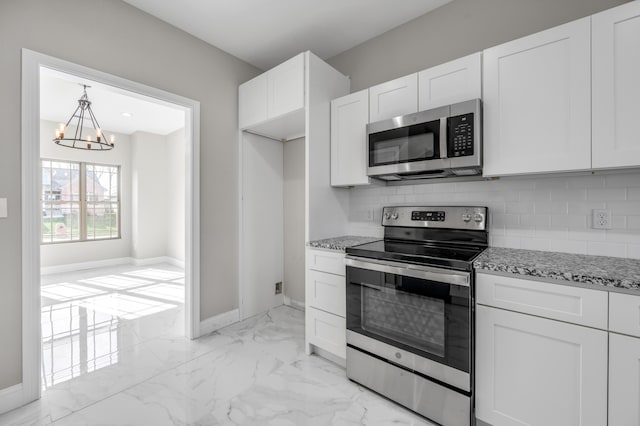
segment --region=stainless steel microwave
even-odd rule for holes
[[[368,144],[368,175],[377,179],[390,180],[438,178],[457,176],[469,176],[481,174],[482,168],[482,122],[481,101],[476,99],[368,124],[367,128]]]

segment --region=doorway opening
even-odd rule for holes
[[[121,351],[156,333],[172,332],[190,339],[199,337],[199,102],[42,54],[23,49],[22,157],[23,277],[23,365],[22,404],[38,399],[43,389],[119,363]],[[66,122],[77,101],[80,85],[89,85],[88,93],[103,130],[116,136],[116,147],[106,153],[64,148],[53,143],[56,125]],[[139,119],[132,125],[136,108],[140,108]]]

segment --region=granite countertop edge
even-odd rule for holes
[[[314,249],[320,249],[339,252],[344,252],[346,248],[375,241],[382,239],[381,237],[358,236],[350,235],[344,235],[346,236],[341,236],[317,240],[310,241],[307,246]]]
[[[632,259],[530,250],[490,247],[473,261],[474,267],[477,271],[501,272],[518,275],[557,280],[596,286],[603,290],[616,289],[632,290],[640,292],[640,260]]]

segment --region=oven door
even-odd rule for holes
[[[347,304],[347,341],[349,345],[465,391],[470,391],[471,351],[471,274],[467,272],[348,256],[346,260]]]

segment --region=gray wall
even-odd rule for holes
[[[206,318],[238,307],[237,262],[238,195],[237,85],[260,73],[257,69],[224,52],[205,43],[120,1],[110,0],[39,0],[1,0],[0,8],[0,126],[3,130],[3,140],[0,146],[0,197],[8,197],[9,218],[0,220],[0,332],[3,348],[0,352],[0,389],[21,382],[21,287],[20,154],[21,48],[27,48],[194,99],[201,102],[201,318]]]
[[[628,0],[455,0],[438,9],[361,44],[328,60],[330,64],[343,73],[350,76],[352,92],[446,62],[486,48],[599,12],[626,2]]]

